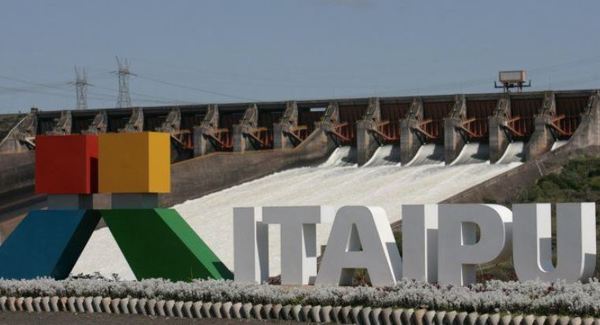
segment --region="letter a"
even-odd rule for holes
[[[347,206],[339,209],[335,218],[316,281],[316,285],[346,285],[351,283],[352,269],[366,268],[373,286],[393,286],[401,276],[401,260],[388,219],[384,210],[377,207]]]

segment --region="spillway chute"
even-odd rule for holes
[[[357,166],[356,153],[356,148],[349,146],[340,146],[342,147],[337,147],[329,157],[324,163],[319,166],[321,167],[350,167]]]
[[[400,166],[400,150],[399,146],[391,145],[385,145],[377,148],[377,149],[371,158],[364,166],[365,167],[393,166]]]
[[[456,159],[449,164],[451,166],[458,165],[473,164],[484,163],[489,161],[489,145],[485,143],[466,143],[463,147]]]
[[[525,157],[525,143],[521,141],[510,142],[502,156],[496,163],[499,164],[506,164],[516,162],[520,162],[524,161]]]
[[[444,165],[444,146],[437,144],[423,144],[418,150],[414,158],[405,165],[408,166],[434,165]]]

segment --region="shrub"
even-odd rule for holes
[[[504,282],[495,280],[466,287],[456,287],[403,280],[393,287],[376,288],[372,287],[295,287],[251,284],[228,281],[200,280],[190,282],[172,282],[160,279],[137,281],[122,281],[97,278],[73,278],[62,281],[48,279],[26,280],[0,280],[0,295],[18,297],[57,296],[99,296],[117,298],[140,298],[188,301],[235,302],[259,304],[296,304],[309,305],[354,306],[424,308],[435,310],[450,310],[486,313],[500,312],[546,314],[563,314],[583,316],[600,316],[600,282],[593,280],[585,284],[580,283],[568,284],[561,282],[554,283],[528,282]]]

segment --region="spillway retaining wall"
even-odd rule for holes
[[[317,129],[301,144],[297,148],[290,149],[255,151],[250,151],[243,153],[226,153],[218,152],[177,163],[172,166],[171,181],[172,185],[171,192],[160,196],[161,206],[169,206],[214,192],[248,181],[263,177],[285,169],[312,165],[325,161],[333,149],[327,135],[322,130]]]
[[[0,195],[3,195],[9,192],[26,188],[32,188],[34,185],[34,174],[35,156],[34,152],[22,152],[24,153],[4,154],[0,155]]]

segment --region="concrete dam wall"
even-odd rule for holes
[[[508,143],[515,140],[528,142],[527,153],[533,157],[548,151],[554,141],[568,139],[580,125],[584,113],[596,91],[588,90],[539,92],[470,94],[411,97],[390,97],[308,100],[300,101],[195,105],[52,111],[34,109],[17,123],[0,142],[0,153],[26,151],[35,148],[35,136],[42,134],[94,134],[112,132],[162,131],[172,134],[172,158],[177,161],[214,152],[261,150],[295,147],[324,122],[328,133],[334,136],[336,144],[357,146],[357,161],[359,165],[366,163],[381,144],[401,144],[404,163],[413,158],[420,145],[428,143],[444,144],[446,162],[452,161],[467,142],[490,142],[490,160],[496,162]]]
[[[580,138],[583,145],[595,141],[594,126],[587,123],[591,112],[598,109],[597,92],[589,90],[570,91],[478,94],[408,97],[363,98],[257,103],[238,103],[215,105],[192,105],[168,107],[143,107],[123,109],[64,111],[41,111],[35,108],[26,116],[22,117],[0,142],[0,159],[6,167],[4,179],[21,179],[26,174],[33,176],[33,171],[19,171],[19,166],[11,166],[15,160],[3,159],[8,154],[35,150],[35,136],[41,134],[65,135],[70,134],[97,134],[107,132],[161,131],[171,133],[171,156],[174,162],[193,160],[173,166],[174,194],[163,197],[162,202],[167,206],[286,168],[311,165],[335,146],[350,146],[357,165],[369,164],[376,151],[388,150],[395,160],[409,166],[421,150],[435,150],[436,158],[442,153],[444,161],[448,164],[455,160],[466,144],[473,143],[488,143],[487,152],[480,152],[494,162],[499,161],[511,143],[524,142],[523,153],[526,159],[534,159],[547,152],[558,143],[567,140],[583,125],[588,136]],[[318,129],[327,135],[328,140],[292,153],[286,151],[299,146]],[[28,191],[23,182],[0,182],[0,192]],[[203,187],[195,184],[198,176],[207,184]],[[22,158],[33,166],[32,156]],[[211,157],[204,160],[193,157]],[[274,160],[285,160],[281,164]]]

